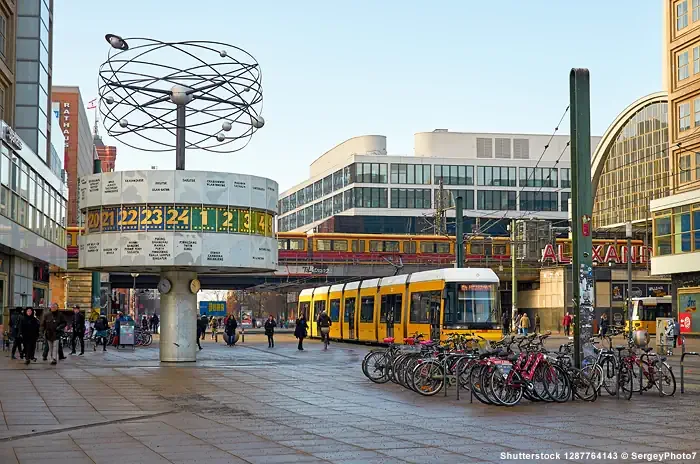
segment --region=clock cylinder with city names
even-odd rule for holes
[[[240,174],[193,171],[129,171],[95,174],[80,178],[78,193],[80,211],[84,216],[86,234],[79,238],[79,264],[81,268],[116,272],[138,269],[143,272],[155,273],[174,268],[193,270],[202,273],[267,271],[277,268],[277,250],[273,224],[277,206],[278,184],[270,179]]]

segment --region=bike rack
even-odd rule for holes
[[[685,349],[686,344],[684,336],[682,339],[682,353],[680,363],[680,376],[681,390],[681,394],[685,393],[684,392],[684,360],[687,355],[696,356],[700,356],[700,353],[696,352],[686,352]]]

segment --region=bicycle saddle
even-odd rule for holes
[[[618,351],[622,351],[626,349],[628,347],[626,347],[622,345],[618,345],[614,348]]]
[[[395,338],[393,337],[388,337],[383,339],[383,342],[389,344],[394,342]]]
[[[642,348],[642,349],[645,353],[649,353],[653,351],[655,349],[651,347],[647,347],[649,348]]]

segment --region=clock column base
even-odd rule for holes
[[[196,272],[178,271],[170,271],[161,273],[161,278],[167,278],[172,284],[171,291],[160,296],[160,362],[196,362],[196,354],[198,350],[196,338],[197,334],[196,325],[198,315],[197,306],[197,295],[190,292],[190,282],[198,277]]]

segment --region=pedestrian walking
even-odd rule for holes
[[[600,323],[599,332],[601,336],[605,336],[607,333],[609,329],[609,324],[608,317],[607,313],[603,313],[601,316]]]
[[[155,334],[157,334],[159,329],[159,318],[157,314],[154,314],[151,319],[152,327],[152,332]]]
[[[47,357],[43,358],[46,360],[49,355],[51,358],[51,365],[56,365],[57,363],[58,350],[60,342],[60,335],[65,324],[62,317],[59,313],[57,304],[52,304],[49,311],[44,314],[40,326],[40,333],[43,333],[48,350]]]
[[[318,331],[321,336],[324,343],[324,350],[326,350],[329,343],[329,336],[330,328],[332,324],[331,319],[324,309],[319,316],[317,322]]]
[[[503,310],[505,311],[502,311],[501,320],[503,332],[503,335],[506,336],[510,333],[510,319],[507,311]]]
[[[298,350],[302,351],[304,350],[303,345],[303,341],[307,336],[308,325],[305,318],[302,313],[296,321],[295,331],[294,334],[298,341]]]
[[[531,325],[527,313],[523,313],[523,314],[520,320],[521,333],[524,335],[528,335],[528,331]]]
[[[236,341],[236,331],[238,324],[234,316],[230,315],[226,320],[225,324],[225,328],[226,340],[228,346],[234,346]]]
[[[71,354],[74,355],[76,354],[76,339],[79,339],[80,343],[81,350],[80,355],[82,356],[84,353],[84,337],[86,328],[85,325],[85,316],[80,309],[79,305],[76,304],[73,309],[74,309],[72,324],[72,330],[71,345],[72,349]]]
[[[566,312],[562,322],[564,329],[565,334],[567,337],[570,336],[570,330],[572,322],[572,318],[568,311]]]
[[[94,341],[95,345],[93,347],[95,352],[101,341],[103,346],[103,351],[106,351],[106,347],[108,342],[109,324],[106,316],[101,316],[95,323],[94,329],[95,327]]]
[[[674,336],[673,347],[676,348],[677,346],[677,342],[679,341],[680,333],[680,324],[677,318],[675,318],[673,322],[673,332]]]
[[[541,324],[539,313],[536,313],[535,318],[535,333],[540,333],[541,328],[540,324]]]
[[[523,333],[521,328],[520,323],[522,316],[522,314],[518,312],[516,315],[515,324],[516,333],[519,334]]]
[[[197,320],[197,343],[199,350],[203,349],[200,343],[200,339],[204,339],[204,335],[203,335],[206,331],[208,323],[208,321],[206,315],[202,315],[200,319]]]
[[[24,317],[23,312],[21,307],[17,307],[12,313],[10,320],[10,333],[13,339],[13,342],[11,352],[11,359],[16,359],[15,353],[19,350],[20,359],[24,359],[25,351],[23,348],[22,338],[21,333],[20,326]]]
[[[211,322],[211,332],[212,332],[211,336],[212,340],[213,340],[218,343],[218,327],[219,323],[217,318],[216,317],[212,317]]]
[[[36,346],[40,331],[40,322],[35,318],[33,307],[27,307],[20,323],[19,329],[24,345],[25,364],[29,365],[31,360],[32,361],[36,362],[35,354]]]
[[[251,323],[252,321],[252,328],[257,328],[257,322],[255,317],[253,317]]]
[[[274,330],[277,325],[275,319],[274,321],[273,315],[270,314],[264,325],[265,333],[268,339],[268,348],[274,348]]]

